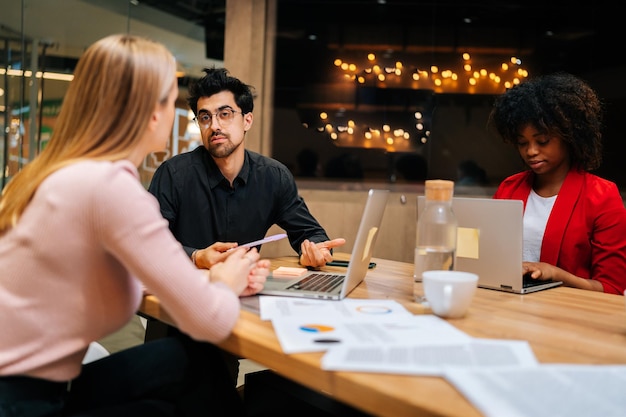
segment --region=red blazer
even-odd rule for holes
[[[623,295],[626,288],[626,209],[616,184],[585,171],[571,170],[563,183],[548,219],[542,243],[540,261],[555,265],[579,277],[598,280],[602,284],[604,292]],[[506,178],[499,186],[493,198],[523,200],[525,209],[528,196],[531,190],[534,175],[533,171],[528,170]]]

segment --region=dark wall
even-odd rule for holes
[[[485,170],[491,185],[495,185],[507,176],[523,168],[516,150],[488,132],[486,124],[493,96],[444,96],[438,96],[433,122],[431,139],[428,144],[415,152],[425,158],[428,166],[428,178],[457,179],[457,167],[460,162],[469,159],[473,160]],[[401,155],[391,155],[380,149],[340,148],[326,135],[303,127],[294,108],[282,106],[275,109],[274,126],[273,157],[288,165],[294,174],[298,174],[296,156],[302,149],[307,148],[318,152],[321,177],[326,163],[345,152],[353,155],[361,161],[365,180],[394,181],[405,181],[400,172],[394,171],[392,165]],[[626,88],[619,83],[619,77],[623,72],[620,67],[615,70],[592,74],[580,75],[594,87],[605,104],[604,155],[603,163],[596,173],[617,183],[620,189],[626,189],[626,171],[623,158],[626,153],[626,126],[623,121],[626,110]]]

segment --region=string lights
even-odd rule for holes
[[[361,85],[375,85],[380,88],[387,88],[402,87],[416,89],[432,89],[436,94],[453,93],[476,94],[499,94],[528,77],[528,71],[521,66],[522,62],[519,57],[512,57],[502,62],[489,62],[485,59],[481,62],[474,63],[470,54],[466,52],[461,55],[461,60],[453,63],[458,68],[442,68],[438,65],[432,65],[420,67],[416,65],[407,66],[401,61],[395,61],[391,65],[378,62],[375,53],[368,53],[365,65],[347,62],[339,58],[335,59],[334,65],[342,70],[345,78]]]
[[[437,94],[499,94],[528,77],[528,71],[522,67],[521,59],[517,57],[496,60],[488,55],[475,61],[469,53],[464,53],[450,61],[450,54],[430,57],[440,64],[420,66],[385,57],[380,62],[374,53],[368,53],[365,59],[350,61],[346,59],[336,58],[333,64],[339,71],[330,89],[322,89],[316,86],[308,91],[308,98],[298,107],[305,127],[312,128],[327,135],[340,147],[382,148],[389,152],[413,152],[430,140],[432,119]]]

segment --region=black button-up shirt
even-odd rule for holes
[[[170,229],[189,255],[196,249],[202,249],[218,241],[244,243],[263,238],[274,223],[286,231],[292,248],[299,254],[301,242],[307,239],[316,243],[329,240],[325,231],[311,214],[303,199],[299,195],[293,176],[286,166],[275,160],[246,149],[244,164],[231,188],[206,149],[201,146],[191,151],[177,155],[162,163],[156,171],[148,190],[158,199],[162,215],[168,220]]]

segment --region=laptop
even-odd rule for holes
[[[563,283],[559,281],[543,281],[524,278],[522,271],[523,247],[523,202],[519,200],[512,200],[485,198],[453,197],[452,208],[458,221],[457,248],[455,270],[471,272],[479,276],[478,287],[521,294],[525,294],[559,286]],[[417,204],[418,216],[425,206],[425,196],[418,196]]]
[[[357,233],[350,260],[345,274],[343,273],[316,271],[308,271],[303,275],[296,278],[289,278],[268,277],[263,290],[258,294],[265,295],[273,295],[334,300],[340,300],[344,298],[358,285],[364,280],[370,265],[370,261],[379,231],[389,194],[389,190],[370,189]]]

